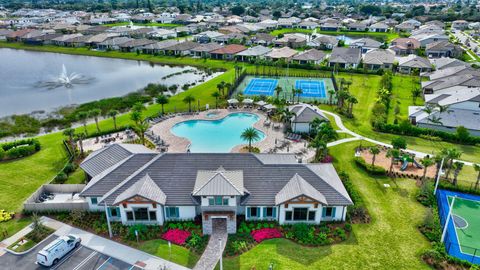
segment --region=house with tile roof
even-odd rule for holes
[[[391,50],[387,49],[388,50],[380,49],[377,49],[369,51],[363,56],[363,64],[366,65],[367,69],[371,70],[386,69],[392,69],[395,61],[395,54],[396,53]]]
[[[213,59],[217,59],[230,60],[234,59],[236,54],[246,50],[248,48],[247,47],[237,44],[230,44],[226,46],[210,52],[210,54]]]
[[[315,49],[311,49],[300,53],[296,55],[292,58],[293,62],[300,64],[312,64],[316,65],[321,64],[322,61],[326,58],[326,54],[322,51]]]
[[[90,211],[104,211],[109,222],[121,222],[125,224],[162,224],[168,221],[193,219],[199,217],[202,221],[203,232],[209,235],[212,231],[212,219],[226,219],[228,233],[235,233],[238,217],[253,221],[274,220],[282,224],[301,222],[315,224],[327,221],[344,221],[346,217],[347,207],[353,204],[334,167],[330,164],[300,164],[293,154],[235,154],[153,153],[145,147],[137,145],[114,144],[92,153],[80,166],[88,175],[90,180],[79,195],[88,201]]]
[[[416,50],[420,48],[421,45],[419,41],[413,38],[395,38],[391,43],[391,47],[389,48],[395,51],[396,55],[403,55],[416,54]]]
[[[432,70],[432,66],[429,60],[425,58],[415,55],[411,54],[411,55],[404,57],[399,58],[398,61],[398,71],[402,73],[407,73],[409,74],[415,70],[419,70],[421,72],[428,72]]]
[[[362,49],[358,48],[335,47],[332,51],[332,52],[329,59],[329,65],[330,67],[334,67],[338,65],[338,67],[343,68],[355,68],[360,64],[361,60],[361,50]]]

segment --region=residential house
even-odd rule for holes
[[[226,46],[210,52],[212,58],[214,59],[233,60],[236,54],[246,50],[247,49],[245,46],[236,44],[230,44]]]
[[[367,25],[363,23],[359,22],[353,22],[348,24],[347,24],[346,28],[350,31],[363,32],[367,30]]]
[[[276,38],[274,36],[267,33],[258,33],[251,37],[251,38],[249,42],[247,42],[248,45],[252,44],[266,46],[273,44],[273,40]]]
[[[424,48],[430,44],[435,42],[442,41],[447,41],[448,43],[449,39],[448,36],[443,33],[444,32],[440,33],[430,32],[431,33],[415,34],[416,35],[412,34],[413,35],[409,38],[413,38],[419,41],[422,48]]]
[[[175,31],[167,29],[164,29],[158,28],[148,34],[149,37],[155,39],[163,40],[177,37],[177,33]]]
[[[111,50],[120,50],[120,45],[133,40],[132,38],[126,37],[118,37],[116,38],[108,39],[101,43],[97,44],[97,49],[106,51]]]
[[[429,60],[425,58],[415,55],[411,55],[399,58],[398,71],[402,73],[407,73],[409,74],[416,70],[420,72],[428,72],[432,70],[432,66]]]
[[[331,67],[348,68],[357,68],[361,61],[361,52],[360,48],[335,47],[332,51],[332,52],[329,59],[329,66]]]
[[[318,28],[319,24],[317,22],[313,21],[304,21],[298,24],[298,28],[305,29],[307,29],[312,30]]]
[[[226,44],[235,43],[237,44],[246,42],[247,38],[249,38],[245,35],[240,33],[230,33],[228,34],[213,38],[212,41],[219,43]]]
[[[128,41],[118,46],[122,52],[130,52],[141,51],[142,48],[147,45],[156,43],[156,41],[147,39],[135,39]]]
[[[418,49],[420,48],[420,43],[418,40],[411,38],[395,38],[391,43],[391,47],[389,48],[395,51],[396,55],[403,55],[416,54]]]
[[[12,32],[11,30],[5,29],[0,29],[0,41],[5,41],[7,40],[7,36],[11,34]]]
[[[406,22],[404,22],[395,26],[395,31],[398,32],[403,32],[410,33],[415,29],[417,28],[414,24]]]
[[[267,20],[262,20],[261,22],[257,23],[259,26],[264,28],[268,30],[272,30],[277,28],[278,26],[278,21],[270,19],[265,19]]]
[[[380,42],[370,38],[363,38],[352,41],[349,45],[349,47],[356,48],[360,48],[363,54],[371,50],[377,49],[381,47],[383,44]]]
[[[78,33],[74,34],[63,35],[56,38],[52,39],[52,43],[55,45],[60,46],[67,46],[65,45],[68,40],[78,37],[83,36],[82,34]]]
[[[295,50],[290,48],[291,47],[283,47],[281,48],[273,48],[271,52],[268,53],[265,57],[270,60],[272,61],[283,60],[288,61],[297,54],[298,54],[298,51]]]
[[[17,42],[21,40],[21,37],[33,31],[36,31],[33,29],[20,29],[22,30],[13,31],[8,34],[7,33],[6,39],[7,41],[12,42]]]
[[[299,34],[293,33],[295,34],[286,34],[282,37],[275,40],[273,42],[276,47],[283,47],[287,46],[293,49],[302,47],[306,46],[307,39],[306,39],[305,35]]]
[[[185,41],[183,42],[177,42],[176,44],[169,47],[164,48],[163,50],[165,55],[177,55],[182,56],[191,55],[192,53],[192,49],[193,49],[199,46],[199,43],[194,42],[190,41]]]
[[[224,34],[221,33],[216,31],[207,31],[203,32],[193,35],[193,40],[199,43],[208,43],[212,41],[213,39],[224,35]]]
[[[256,45],[258,46],[251,47],[241,52],[237,53],[236,58],[240,61],[245,61],[243,62],[249,61],[251,62],[260,59],[264,59],[266,55],[272,51],[272,49],[261,45]]]
[[[212,43],[207,43],[201,44],[198,46],[192,49],[191,50],[192,56],[197,57],[205,58],[209,58],[211,56],[210,53],[210,52],[224,47],[224,45],[214,42],[210,42]]]
[[[342,28],[342,25],[340,23],[336,22],[325,22],[320,25],[320,30],[323,31],[337,31]]]
[[[451,25],[452,29],[463,30],[468,29],[469,23],[467,21],[463,20],[456,20],[454,21],[453,21]]]
[[[141,47],[142,53],[147,54],[162,54],[164,53],[164,49],[175,45],[179,42],[175,40],[165,40],[163,41],[155,42],[155,43],[144,45],[146,46]]]
[[[388,69],[392,69],[395,59],[395,52],[389,49],[386,50],[382,49],[375,49],[367,52],[363,57],[363,65],[365,65],[368,70]]]
[[[278,21],[278,27],[283,28],[296,28],[301,21],[302,20],[296,17],[289,17],[287,18],[279,18]]]
[[[318,107],[307,104],[297,104],[299,105],[288,106],[288,110],[294,114],[290,120],[290,125],[294,133],[310,133],[312,128],[311,124],[316,118],[329,123],[329,119],[318,109]]]
[[[301,223],[319,224],[328,221],[345,221],[348,206],[353,204],[335,169],[332,164],[300,164],[293,154],[236,154],[232,153],[218,154],[174,153],[150,153],[146,147],[143,154],[140,150],[130,154],[119,146],[114,144],[94,152],[80,165],[91,179],[80,195],[88,201],[90,211],[101,211],[106,213],[107,222],[121,222],[126,225],[139,224],[163,224],[167,221],[202,219],[203,234],[211,234],[213,220],[221,219],[225,220],[227,233],[236,233],[237,219],[254,221],[273,220],[280,224]],[[87,172],[94,170],[93,175]]]
[[[378,22],[369,26],[369,31],[372,32],[381,32],[385,33],[389,31],[389,25],[388,25],[384,22]]]
[[[315,49],[311,49],[300,53],[296,55],[292,58],[293,62],[300,64],[308,64],[319,65],[325,58],[326,60],[326,54],[322,51]]]
[[[447,40],[448,41],[439,41],[432,43],[428,44],[426,47],[426,55],[431,58],[436,58],[447,57],[456,58],[461,57],[463,53],[463,49],[461,47],[451,43]]]
[[[320,35],[314,39],[309,45],[309,46],[318,48],[324,50],[331,50],[335,47],[337,47],[339,41],[338,40],[335,36],[324,35]]]

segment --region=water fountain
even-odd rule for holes
[[[69,74],[67,70],[65,65],[63,63],[62,67],[62,71],[57,78],[52,79],[54,80],[41,82],[39,84],[40,87],[44,87],[49,89],[53,89],[61,87],[69,88],[73,87],[76,84],[87,84],[92,81],[92,78],[89,78],[83,75],[73,72]]]

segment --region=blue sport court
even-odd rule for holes
[[[439,211],[440,220],[443,227],[447,226],[444,242],[447,253],[460,259],[468,261],[474,264],[480,264],[480,196],[452,191],[438,189],[436,194]],[[454,196],[455,198],[452,209],[452,214],[447,224],[448,215]]]
[[[303,93],[300,95],[301,97],[320,98],[325,98],[327,97],[326,92],[325,85],[324,81],[308,80],[297,80],[295,83],[295,88],[297,89],[301,89]]]
[[[245,95],[269,95],[269,96],[273,95],[276,87],[278,83],[278,80],[274,79],[270,79],[254,78],[249,83],[245,89],[244,92]]]

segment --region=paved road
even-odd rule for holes
[[[73,250],[60,260],[58,264],[50,268],[44,267],[36,264],[36,255],[41,249],[57,238],[57,236],[53,235],[33,250],[24,255],[15,255],[7,253],[0,257],[0,269],[5,270],[33,270],[37,269],[66,270],[140,270],[141,268],[136,267],[122,261],[110,257],[106,255],[82,246]]]
[[[336,141],[332,142],[326,145],[329,147],[340,144],[357,140],[364,140],[376,144],[384,146],[391,148],[392,145],[383,142],[368,138],[362,136],[346,128],[340,116],[334,113],[323,110],[319,110],[323,113],[334,117],[336,124],[339,128],[339,132],[349,134],[355,138],[349,138]],[[404,150],[409,153],[413,154],[417,157],[422,158],[426,156],[432,154],[417,151],[409,149]],[[473,166],[473,163],[471,162],[460,160],[455,160],[463,163],[469,166]]]

